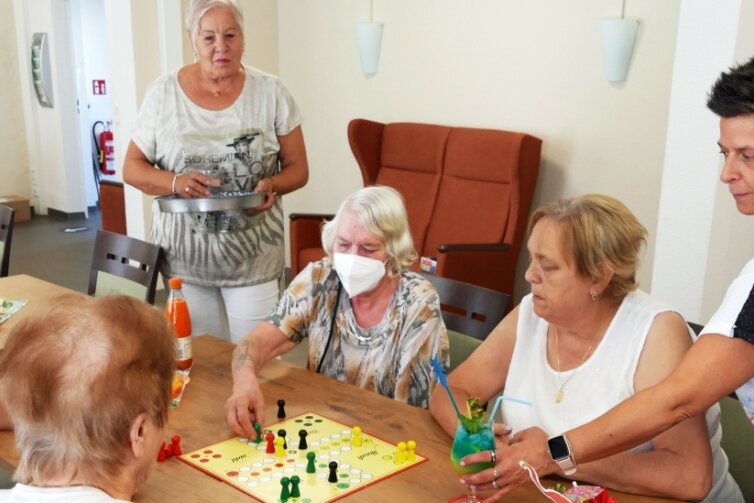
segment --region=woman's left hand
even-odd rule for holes
[[[265,193],[265,199],[262,205],[254,208],[250,211],[254,213],[265,211],[272,207],[275,202],[276,195],[274,191],[274,184],[272,178],[268,177],[259,181],[254,189],[254,193]]]

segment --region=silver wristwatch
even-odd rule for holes
[[[560,435],[548,439],[548,445],[549,453],[552,459],[564,473],[567,476],[571,475],[576,472],[577,466],[572,453],[571,447],[565,435]]]

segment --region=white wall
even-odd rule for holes
[[[687,319],[702,322],[709,318],[711,305],[703,309],[704,293],[712,294],[715,307],[722,297],[725,288],[732,278],[729,273],[720,273],[733,263],[740,268],[739,260],[725,259],[731,236],[726,233],[729,222],[738,221],[732,200],[718,180],[719,153],[716,144],[718,137],[718,119],[706,106],[707,93],[719,74],[733,62],[741,2],[737,0],[725,0],[714,4],[704,0],[686,0],[681,7],[680,24],[675,62],[658,230],[657,247],[653,280],[653,293],[672,302]],[[716,241],[724,245],[715,252],[713,248],[713,232]],[[678,278],[683,278],[684,288],[678,288]]]
[[[74,66],[70,40],[68,1],[42,0],[14,0],[13,6],[16,23],[18,64],[28,148],[30,174],[32,181],[32,200],[38,213],[45,214],[50,207],[68,213],[86,212],[81,165],[77,139]],[[30,91],[30,64],[29,49],[32,33],[44,32],[48,34],[52,80],[53,108],[42,107]],[[69,166],[77,166],[72,170]]]
[[[660,191],[670,87],[680,1],[635,0],[627,3],[626,17],[642,20],[639,35],[626,83],[615,85],[607,83],[602,75],[599,18],[620,16],[620,1],[578,0],[568,2],[496,0],[374,0],[374,20],[385,22],[379,72],[370,78],[361,73],[355,37],[355,23],[369,20],[368,0],[279,0],[280,75],[301,107],[305,120],[303,127],[311,166],[310,182],[304,189],[285,197],[285,211],[333,211],[345,196],[360,186],[361,178],[345,137],[348,120],[360,116],[380,121],[411,121],[526,131],[543,139],[543,159],[535,205],[555,198],[591,192],[607,193],[625,201],[649,230],[650,246],[639,276],[643,286],[649,289]],[[516,292],[519,296],[527,291],[521,273]]]
[[[3,91],[0,95],[0,109],[4,117],[3,125],[0,129],[0,151],[4,160],[0,164],[0,196],[14,194],[29,198],[31,194],[31,181],[27,148],[25,125],[23,118],[22,93],[18,59],[18,46],[13,12],[8,11],[7,6],[4,15],[0,17],[0,69],[0,87]]]

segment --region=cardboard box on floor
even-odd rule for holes
[[[0,205],[8,206],[15,211],[14,222],[16,223],[29,221],[31,218],[29,200],[20,196],[14,195],[8,196],[0,196]]]

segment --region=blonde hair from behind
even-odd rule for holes
[[[414,249],[405,206],[401,194],[393,188],[385,186],[370,186],[361,189],[348,196],[338,209],[334,218],[323,225],[322,234],[322,240],[323,246],[328,256],[332,257],[336,233],[342,214],[347,211],[353,212],[367,231],[385,245],[388,256],[386,267],[388,274],[396,275],[408,269],[417,260],[417,254]]]
[[[97,298],[79,295],[67,295],[52,300],[50,310],[22,321],[11,330],[0,363],[0,396],[5,402],[14,425],[16,442],[21,458],[14,478],[22,484],[42,480],[73,469],[89,481],[111,480],[125,465],[131,425],[138,415],[145,413],[158,428],[166,425],[175,356],[174,337],[162,314],[154,307],[132,297],[116,295]]]
[[[529,234],[540,220],[545,219],[557,223],[561,230],[564,252],[572,256],[579,272],[583,275],[592,279],[600,279],[603,273],[602,267],[607,266],[614,274],[604,293],[613,296],[623,296],[637,288],[636,273],[640,260],[640,254],[646,244],[647,230],[624,204],[611,196],[596,194],[587,194],[581,196],[560,200],[542,205],[532,213],[528,228]]]

